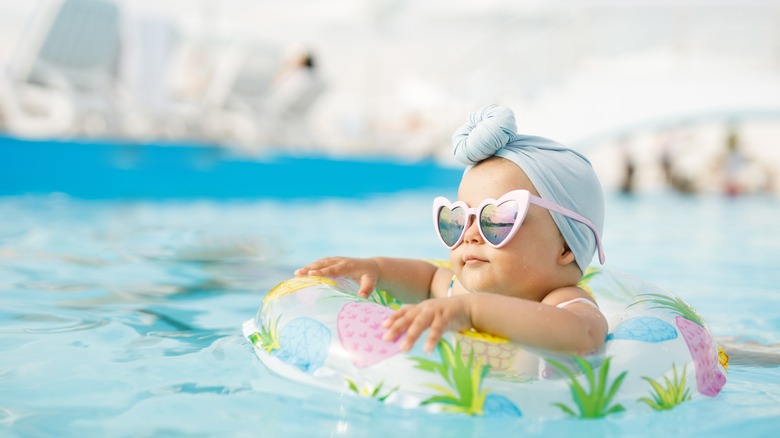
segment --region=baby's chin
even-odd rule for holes
[[[462,277],[458,277],[464,288],[470,292],[489,293],[497,293],[496,286],[492,280],[483,275],[471,272],[467,269],[462,272]]]
[[[456,276],[463,287],[469,292],[490,293],[500,293],[500,287],[495,280],[497,274],[493,271],[491,264],[487,262],[473,263],[463,263],[462,261],[457,265],[453,265]]]

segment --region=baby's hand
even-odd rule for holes
[[[305,266],[298,269],[293,273],[297,276],[345,276],[354,279],[360,283],[360,287],[358,293],[359,296],[366,298],[370,295],[376,286],[379,274],[379,267],[374,259],[366,258],[326,257],[312,262]]]
[[[404,306],[388,318],[383,324],[388,330],[384,336],[384,341],[393,341],[405,332],[406,336],[400,347],[402,351],[409,351],[424,330],[430,328],[429,334],[424,347],[424,351],[431,352],[435,348],[445,331],[458,331],[472,328],[471,319],[466,296],[457,296],[455,297],[429,299],[415,305]]]

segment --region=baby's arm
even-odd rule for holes
[[[378,257],[366,258],[326,257],[313,262],[295,271],[295,275],[340,276],[347,276],[359,282],[360,286],[358,294],[363,297],[367,297],[375,287],[391,292],[394,297],[405,303],[416,303],[431,297],[442,296],[446,294],[446,288],[452,273],[449,269],[441,268],[422,260]]]
[[[581,354],[592,352],[601,347],[605,340],[608,329],[606,319],[597,307],[586,303],[574,302],[559,309],[558,304],[577,298],[591,299],[587,292],[577,287],[572,286],[555,290],[546,296],[541,303],[533,301],[492,294],[476,294],[472,303],[472,325],[478,330],[502,336],[530,346],[557,351],[563,351]]]
[[[523,344],[544,349],[582,353],[590,352],[599,348],[605,340],[607,329],[606,319],[596,307],[585,303],[575,302],[561,309],[555,305],[574,298],[588,298],[587,292],[575,287],[567,287],[551,292],[541,303],[524,299],[488,293],[470,293],[439,300],[430,300],[416,305],[402,308],[387,320],[385,326],[389,329],[385,338],[391,341],[406,331],[406,338],[400,348],[406,350],[411,348],[424,330],[430,328],[429,336],[424,346],[427,351],[433,350],[444,332],[468,329],[472,327],[480,331],[505,337]]]

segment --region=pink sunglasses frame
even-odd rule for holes
[[[497,206],[508,201],[515,201],[518,205],[517,216],[511,230],[505,239],[498,244],[492,244],[485,235],[478,220],[477,228],[485,243],[495,248],[500,248],[507,244],[514,236],[522,224],[528,211],[530,204],[534,204],[551,211],[564,215],[584,224],[590,228],[595,235],[600,264],[604,264],[605,260],[599,231],[593,223],[584,217],[572,211],[554,203],[533,195],[528,190],[513,190],[496,199],[489,198],[482,201],[478,207],[472,208],[462,201],[452,202],[444,197],[436,197],[433,202],[433,219],[438,238],[447,248],[452,249],[459,245],[462,241],[466,231],[471,224],[472,218],[477,218],[485,207],[491,204]],[[466,222],[456,242],[451,246],[446,243],[442,237],[439,225],[439,213],[442,208],[446,208],[451,211],[460,206],[466,213]]]

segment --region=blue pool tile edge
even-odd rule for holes
[[[304,156],[276,153],[255,157],[240,156],[225,148],[209,145],[181,144],[130,144],[117,141],[31,140],[0,136],[0,196],[14,196],[32,194],[62,193],[78,198],[91,199],[136,198],[144,199],[199,198],[264,198],[357,197],[411,190],[444,189],[452,191],[457,185],[464,169],[443,166],[430,159],[406,163],[398,159],[373,157],[338,158],[323,156]]]

